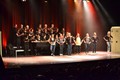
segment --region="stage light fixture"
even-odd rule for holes
[[[22,2],[26,2],[26,0],[22,0]]]
[[[75,4],[77,1],[78,0],[74,0]]]
[[[47,3],[49,1],[46,0],[43,2]]]

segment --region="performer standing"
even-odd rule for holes
[[[25,29],[24,30],[24,39],[28,37],[29,35],[29,25],[26,25]]]
[[[106,41],[107,47],[107,52],[111,52],[111,38],[114,38],[111,36],[111,32],[109,31],[108,31],[106,36],[105,36],[102,38]]]
[[[49,29],[49,34],[54,34],[55,33],[55,29],[54,24],[51,24],[51,27]]]
[[[54,34],[52,34],[49,39],[48,41],[50,44],[51,55],[54,56],[56,44],[56,40]]]
[[[96,32],[94,32],[93,35],[94,36],[90,39],[92,39],[92,43],[93,49],[92,48],[93,53],[96,53],[96,48],[98,40],[99,40]]]
[[[20,29],[19,28],[16,34],[17,36],[17,48],[20,48],[21,45],[23,48],[23,42],[24,30],[22,23]]]
[[[43,33],[44,33],[46,29],[48,32],[48,25],[46,24],[44,24]]]
[[[64,29],[63,27],[61,32],[65,38],[66,33],[65,28]]]
[[[37,29],[37,31],[40,30],[42,32],[43,31],[42,26],[40,23]]]
[[[55,33],[54,31],[55,36],[58,36],[59,38],[59,29],[57,27]]]
[[[67,33],[66,41],[67,47],[67,51],[68,55],[71,55],[72,51],[72,47],[73,41],[74,41],[72,35],[71,37],[71,33]]]
[[[60,34],[58,41],[58,43],[60,47],[60,55],[63,55],[63,51],[64,47],[65,39],[63,35],[64,34]]]
[[[39,29],[36,31],[36,35],[35,35],[37,40],[40,40],[38,41],[43,40],[42,36],[42,32],[41,29]],[[38,38],[38,36],[39,36],[39,37]]]
[[[29,43],[29,36],[27,35],[24,39],[24,51],[25,55],[27,55],[28,57],[29,53],[29,46],[30,48]]]
[[[43,37],[43,41],[47,41],[49,38],[49,34],[47,29],[45,29],[44,36]]]
[[[29,50],[28,52],[29,48],[29,40],[30,42],[29,37],[29,25],[26,25],[25,29],[24,27],[24,40],[23,38],[24,44],[24,49],[25,53],[24,51],[25,55],[29,55]]]
[[[16,23],[15,26],[12,28],[11,33],[12,39],[10,39],[11,41],[9,42],[13,44],[11,45],[17,46],[17,34],[16,36],[18,29],[18,27]]]
[[[91,39],[88,33],[86,33],[86,36],[83,40],[85,44],[85,53],[88,53],[89,51],[90,46],[91,42]]]
[[[30,40],[34,35],[34,29],[30,28],[29,30],[29,34],[28,35]]]
[[[74,41],[76,45],[76,53],[80,54],[78,53],[80,53],[81,44],[81,40],[80,35],[81,34],[77,33],[75,41]]]

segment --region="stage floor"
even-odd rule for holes
[[[89,61],[98,60],[109,59],[120,58],[120,54],[119,53],[115,53],[100,51],[98,51],[95,53],[90,52],[86,54],[85,52],[82,52],[78,54],[69,55],[65,55],[59,56],[60,55],[54,56],[33,56],[17,57],[3,57],[3,61],[6,68],[14,68],[18,67],[19,68],[20,66],[29,65],[36,65],[51,64],[55,64],[64,63],[79,62]]]

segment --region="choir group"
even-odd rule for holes
[[[64,27],[63,29],[62,27],[62,29],[60,32],[58,28],[54,27],[54,24],[51,24],[51,27],[48,27],[47,23],[46,25],[45,23],[43,28],[41,24],[40,24],[38,28],[35,31],[34,29],[29,27],[29,25],[27,25],[24,27],[21,23],[21,27],[19,29],[17,25],[17,23],[14,28],[14,31],[16,31],[15,36],[16,36],[16,40],[12,41],[14,42],[18,42],[13,45],[16,45],[19,49],[21,45],[22,47],[25,41],[26,42],[30,42],[28,43],[37,42],[49,42],[50,46],[51,55],[55,55],[54,52],[55,54],[56,44],[60,45],[59,46],[59,55],[64,55],[64,48],[66,44],[66,51],[67,55],[71,55],[72,53],[72,46],[75,45],[76,47],[76,53],[78,53],[79,54],[81,50],[81,44],[84,43],[85,45],[85,52],[87,55],[88,51],[89,53],[90,45],[92,45],[92,52],[95,53],[96,53],[96,51],[97,43],[99,39],[96,32],[94,32],[92,37],[90,37],[89,33],[86,33],[86,35],[82,40],[79,33],[76,34],[76,36],[72,36],[70,32],[66,32]],[[108,47],[108,51],[110,51],[110,41],[112,37],[111,36],[109,31],[108,34],[104,37],[103,37],[104,39],[107,43]]]

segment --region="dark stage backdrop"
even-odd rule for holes
[[[15,24],[17,24],[19,29],[21,23],[22,24],[25,26],[28,24],[28,25],[36,30],[36,29],[39,25],[40,24],[44,25],[42,26],[43,28],[45,23],[49,25],[48,26],[49,28],[52,23],[55,24],[55,27],[59,27],[60,29],[66,26],[65,24],[64,26],[64,19],[65,19],[63,15],[60,0],[50,0],[46,3],[45,4],[45,0],[30,0],[26,2],[22,2],[21,0],[5,0],[1,3],[2,9],[1,7],[2,12],[1,15],[2,13],[1,19],[2,17],[2,22],[1,22],[3,34],[2,37],[3,35],[3,46],[6,47],[7,45],[7,43],[11,42],[12,36],[10,34],[12,33],[12,29]]]
[[[0,3],[0,27],[1,27],[2,25],[2,29],[1,28],[0,29],[1,30],[2,30],[2,36],[2,40],[3,48],[6,48],[7,44],[13,41],[12,34],[13,36],[12,29],[15,24],[18,24],[18,27],[20,27],[20,24],[23,24],[24,26],[28,24],[29,25],[36,30],[39,24],[42,24],[42,28],[45,23],[49,25],[48,26],[49,28],[52,23],[56,25],[54,26],[57,27],[61,30],[64,27],[66,30],[67,31],[71,32],[74,36],[79,32],[81,36],[81,38],[84,38],[86,31],[87,33],[83,20],[83,16],[84,14],[82,13],[81,12],[79,16],[75,16],[74,18],[74,13],[75,7],[74,0],[48,0],[46,3],[45,0],[27,0],[26,2],[22,2],[22,0],[2,0]],[[93,31],[98,31],[98,35],[100,35],[100,39],[98,47],[98,50],[106,50],[105,42],[103,41],[103,37],[106,33],[109,29],[110,31],[111,26],[115,24],[107,23],[104,25],[100,25],[98,29]],[[107,0],[104,2],[102,2],[106,0],[98,0],[100,1],[104,4],[103,5],[107,7],[106,9],[108,9],[109,13],[113,14],[113,12],[109,11],[112,9],[109,4],[109,1]],[[117,17],[114,14],[113,19],[115,19],[116,23],[115,25],[119,23],[118,21],[119,21]],[[80,16],[80,19],[75,19],[79,17]],[[89,33],[92,35],[93,32]],[[100,21],[99,24],[101,23]]]

